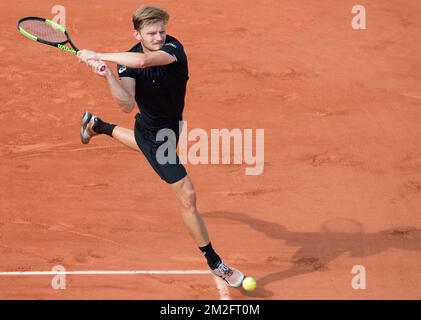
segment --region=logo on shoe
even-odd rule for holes
[[[123,66],[124,67],[120,67],[119,70],[119,72],[120,74],[126,70],[127,68]]]

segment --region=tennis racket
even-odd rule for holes
[[[74,44],[71,40],[70,37],[64,27],[50,20],[42,18],[36,17],[27,17],[20,19],[17,26],[19,31],[25,36],[30,39],[38,42],[56,47],[62,50],[76,55],[79,50]],[[99,71],[104,71],[106,66],[102,64],[99,68]],[[69,43],[71,47],[66,46],[67,43]]]

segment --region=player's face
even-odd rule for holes
[[[135,36],[141,43],[144,49],[148,51],[156,51],[162,48],[165,42],[166,36],[166,27],[165,23],[161,21],[143,26],[140,31],[135,31]]]

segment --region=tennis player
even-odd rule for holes
[[[157,149],[165,142],[157,140],[157,132],[162,129],[170,129],[175,133],[176,139],[174,149],[178,143],[179,131],[179,121],[183,120],[182,116],[185,103],[186,86],[188,79],[188,61],[182,44],[175,38],[166,34],[166,28],[169,17],[168,13],[161,9],[148,6],[142,6],[133,15],[134,36],[138,43],[127,52],[117,53],[98,53],[87,50],[78,51],[79,60],[91,66],[93,72],[105,78],[113,97],[123,112],[130,113],[137,103],[141,112],[136,114],[134,130],[121,127],[104,121],[97,116],[87,112],[83,114],[81,122],[81,140],[85,145],[96,135],[105,134],[117,140],[126,146],[137,151],[141,151],[157,174],[174,190],[181,204],[183,220],[196,243],[206,258],[212,273],[226,281],[229,286],[234,287],[241,286],[244,275],[239,271],[231,267],[220,258],[213,248],[204,222],[196,206],[196,195],[195,190],[185,168],[180,162],[177,154],[176,163],[161,164],[157,157]],[[118,80],[108,66],[103,72],[97,70],[105,61],[117,63]]]

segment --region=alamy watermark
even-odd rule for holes
[[[351,285],[354,290],[365,290],[367,286],[366,285],[366,270],[364,266],[360,265],[354,265],[352,269],[351,273],[355,275],[351,281]]]
[[[56,15],[52,18],[52,21],[58,24],[59,24],[65,28],[66,28],[66,10],[64,6],[60,5],[54,5],[51,10],[51,13]]]
[[[201,128],[196,128],[189,131],[187,127],[187,121],[180,121],[178,128],[180,135],[178,143],[179,152],[177,153],[176,140],[177,136],[175,131],[167,128],[159,130],[156,136],[156,140],[162,143],[157,150],[156,157],[157,161],[161,164],[206,164],[246,164],[245,175],[261,175],[264,170],[264,129],[242,129],[237,128],[231,129],[212,129],[208,132]],[[190,147],[189,142],[194,142]]]
[[[356,30],[364,30],[367,28],[366,25],[366,10],[364,6],[362,5],[356,5],[352,7],[352,13],[355,14],[355,15],[352,20],[351,24],[353,29]]]
[[[57,265],[52,268],[52,272],[56,274],[55,275],[53,278],[51,282],[51,287],[55,290],[62,290],[66,289],[66,271],[65,267],[60,265]]]

